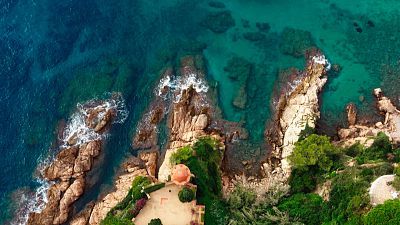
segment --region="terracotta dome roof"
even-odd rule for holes
[[[185,165],[183,164],[177,164],[173,169],[171,178],[172,182],[173,182],[178,185],[184,185],[188,183],[189,183],[191,175],[190,169]]]

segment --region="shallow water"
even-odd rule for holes
[[[326,55],[332,64],[340,64],[341,70],[339,74],[331,76],[322,94],[322,131],[333,135],[337,125],[343,123],[345,105],[349,102],[355,102],[366,116],[373,111],[372,88],[380,86],[398,103],[400,74],[398,67],[400,40],[400,2],[395,0],[322,1],[300,0],[238,0],[224,1],[226,9],[211,8],[206,0],[196,1],[183,0],[165,1],[128,0],[113,2],[102,0],[62,0],[58,1],[2,0],[0,4],[0,79],[0,102],[2,106],[0,116],[0,147],[2,155],[0,159],[0,205],[3,210],[0,214],[0,224],[12,216],[12,193],[23,188],[34,190],[37,186],[35,168],[53,149],[58,124],[60,120],[67,120],[78,102],[102,96],[108,92],[119,91],[123,93],[130,114],[126,122],[113,128],[106,150],[107,164],[97,173],[101,178],[84,198],[82,204],[95,198],[101,190],[109,185],[121,159],[130,152],[130,141],[137,121],[151,99],[153,89],[158,83],[160,69],[167,65],[175,65],[180,55],[199,52],[199,42],[205,43],[207,48],[203,52],[206,57],[210,80],[217,81],[219,105],[226,120],[242,121],[250,131],[250,141],[253,147],[262,142],[265,124],[271,116],[271,96],[279,76],[278,71],[294,66],[301,69],[304,64],[304,58],[284,54],[280,46],[285,38],[283,31],[288,27],[310,32],[313,41]],[[210,12],[218,12],[229,9],[236,25],[223,33],[214,33],[200,24]],[[252,69],[246,81],[231,80],[224,69],[232,57],[240,57],[251,64]],[[256,22],[266,22],[271,27],[260,41],[247,41],[242,34],[258,31]],[[243,110],[231,105],[239,89],[246,82],[247,101]],[[263,153],[244,148],[240,154],[236,153],[235,157],[251,158]]]

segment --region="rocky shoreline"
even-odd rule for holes
[[[45,168],[42,172],[43,178],[52,184],[47,192],[47,201],[40,213],[34,212],[30,213],[27,223],[31,225],[38,224],[64,224],[68,219],[72,209],[72,205],[81,197],[84,192],[86,184],[86,175],[92,168],[94,162],[101,153],[104,142],[104,138],[108,131],[112,123],[116,120],[118,111],[116,107],[116,101],[121,101],[119,94],[114,94],[109,100],[89,102],[83,105],[79,105],[77,111],[63,132],[63,139],[61,149],[52,163]]]
[[[151,177],[155,181],[167,181],[172,169],[170,161],[171,154],[181,147],[193,144],[198,139],[205,136],[211,136],[222,143],[221,148],[225,149],[225,145],[234,145],[240,140],[247,137],[247,132],[239,123],[235,123],[223,121],[215,108],[215,104],[207,93],[208,87],[205,80],[204,63],[201,56],[186,56],[181,59],[179,69],[169,68],[164,70],[160,84],[154,92],[156,95],[136,127],[137,131],[132,139],[132,146],[134,150],[139,152],[138,157],[131,158],[121,166],[122,173],[115,180],[113,190],[95,202],[89,203],[86,208],[71,218],[70,224],[81,225],[87,224],[96,225],[100,223],[111,209],[124,199],[134,178],[139,175]],[[267,161],[261,166],[262,177],[249,184],[267,189],[271,182],[286,183],[290,173],[290,167],[287,158],[293,150],[294,146],[305,126],[315,127],[315,121],[319,118],[318,101],[318,94],[326,82],[326,72],[329,68],[329,63],[321,53],[315,50],[306,55],[307,65],[305,70],[295,75],[300,79],[293,83],[290,93],[282,93],[277,106],[274,130],[276,135],[269,135],[267,139],[272,145],[273,149]],[[74,134],[67,141],[68,147],[59,153],[56,160],[45,170],[45,178],[51,180],[62,180],[49,189],[49,202],[41,213],[30,215],[29,224],[62,224],[70,218],[70,207],[83,194],[85,185],[85,173],[91,169],[91,163],[95,157],[99,155],[101,150],[102,140],[91,141],[78,145],[74,139],[79,138],[79,134]],[[91,110],[97,115],[87,114],[87,124],[96,132],[107,132],[109,125],[115,116],[112,111]],[[224,192],[229,192],[239,178],[225,174],[223,180]],[[164,124],[168,138],[163,150],[160,146],[159,131]],[[161,149],[161,157],[157,156]]]
[[[359,143],[367,147],[373,143],[373,139],[379,132],[383,132],[390,138],[392,143],[400,143],[400,112],[391,101],[390,99],[384,96],[383,91],[379,88],[373,89],[373,94],[377,100],[376,106],[382,116],[383,116],[384,120],[376,123],[370,126],[366,125],[356,124],[357,116],[355,105],[351,104],[347,105],[347,111],[349,126],[348,128],[339,129],[338,133],[340,140],[337,144],[344,146],[350,146],[354,144]]]

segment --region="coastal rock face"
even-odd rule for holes
[[[292,153],[294,149],[294,145],[298,140],[301,132],[306,126],[315,127],[315,121],[320,117],[318,99],[318,95],[327,80],[326,73],[330,66],[329,62],[325,58],[320,52],[314,52],[308,56],[307,65],[305,71],[298,75],[301,79],[295,82],[295,84],[290,92],[282,94],[279,100],[277,110],[277,127],[279,128],[277,132],[278,136],[274,144],[274,149],[269,159],[269,163],[264,163],[262,168],[265,175],[273,179],[277,179],[285,182],[290,175],[291,169],[288,158]]]
[[[64,132],[64,145],[52,163],[43,170],[43,178],[53,183],[47,193],[48,201],[42,211],[38,213],[35,212],[30,214],[27,223],[32,225],[37,224],[61,224],[65,223],[70,215],[71,206],[84,192],[86,182],[85,177],[87,172],[91,170],[93,161],[100,153],[102,146],[101,134],[105,133],[107,128],[115,119],[116,111],[106,102],[99,101],[98,103],[91,102],[90,104],[82,106],[77,114],[74,114],[72,121],[67,127]],[[77,120],[82,121],[84,124],[74,124]],[[97,137],[92,139],[90,137]]]
[[[384,115],[384,121],[378,122],[372,126],[368,126],[355,124],[351,125],[348,128],[340,129],[338,133],[340,140],[339,144],[346,146],[350,146],[358,142],[365,146],[369,146],[373,143],[373,139],[379,132],[383,132],[395,143],[400,143],[400,112],[392,103],[388,98],[384,96],[382,91],[379,87],[372,92],[377,99],[377,107],[381,114]]]
[[[125,198],[128,192],[132,185],[133,180],[138,176],[147,176],[147,171],[134,164],[127,163],[123,165],[124,169],[124,173],[117,178],[114,184],[114,190],[108,194],[94,205],[93,209],[88,220],[88,224],[93,225],[98,225],[106,216],[109,211]],[[75,220],[82,220],[80,217]]]
[[[159,181],[163,182],[168,180],[168,176],[171,174],[172,166],[170,163],[170,158],[173,152],[180,148],[194,143],[197,139],[210,133],[206,131],[210,123],[211,117],[211,110],[209,100],[205,94],[196,90],[193,85],[189,85],[184,88],[174,92],[174,96],[180,96],[179,100],[175,102],[171,105],[170,113],[168,115],[167,125],[170,131],[169,135],[168,148],[166,151],[163,162],[159,169],[158,176]],[[194,57],[187,57],[182,59],[181,64],[181,75],[184,80],[190,79],[191,76],[196,75],[198,82],[203,82],[204,76],[203,72],[195,68],[194,63]],[[214,135],[220,139],[219,135]]]

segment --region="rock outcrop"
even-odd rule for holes
[[[180,96],[175,102],[171,104],[167,120],[167,125],[169,129],[169,138],[163,162],[159,168],[158,177],[159,181],[167,181],[172,170],[172,166],[170,163],[170,157],[176,150],[184,146],[190,145],[203,136],[210,135],[220,140],[222,139],[219,134],[207,131],[211,121],[212,109],[210,106],[210,101],[205,92],[202,92],[195,88],[194,84],[186,85],[179,89],[174,91],[173,94],[175,97]],[[181,80],[190,80],[194,75],[196,82],[204,82],[204,75],[203,71],[195,67],[195,58],[191,57],[184,57],[181,62]]]
[[[315,127],[315,124],[320,115],[319,110],[318,95],[327,80],[326,73],[330,67],[329,63],[321,53],[314,51],[307,56],[307,65],[305,70],[296,76],[301,78],[293,83],[291,90],[287,93],[282,94],[277,104],[275,130],[272,132],[266,132],[267,138],[273,144],[273,149],[267,163],[263,164],[262,169],[267,179],[275,179],[285,183],[291,172],[291,167],[289,163],[288,158],[292,153],[294,149],[294,145],[298,140],[301,132],[306,126]],[[275,133],[275,137],[271,138],[272,134]]]
[[[79,199],[84,192],[86,183],[85,174],[92,169],[93,162],[100,153],[102,148],[104,134],[116,118],[117,110],[111,103],[114,99],[104,101],[90,102],[84,105],[79,105],[78,112],[75,113],[69,124],[64,131],[64,142],[54,161],[42,171],[43,178],[53,183],[47,192],[47,202],[43,210],[38,213],[36,212],[30,213],[27,223],[32,225],[37,224],[63,224],[68,220],[73,203]]]
[[[139,168],[138,164],[126,163],[123,165],[124,173],[118,177],[114,183],[114,190],[108,194],[94,205],[93,209],[88,220],[88,224],[93,225],[97,225],[101,223],[101,222],[106,216],[109,211],[125,198],[129,191],[132,185],[133,180],[138,176],[147,176],[146,169]]]
[[[354,144],[358,142],[359,143],[365,146],[370,146],[373,142],[373,138],[380,132],[384,132],[391,139],[393,143],[400,143],[400,112],[392,103],[389,98],[385,97],[381,89],[379,88],[373,90],[374,95],[377,99],[377,107],[380,112],[384,117],[383,121],[378,122],[372,126],[361,125],[355,124],[349,126],[348,128],[340,129],[338,133],[340,140],[339,144],[343,146],[349,146]]]

